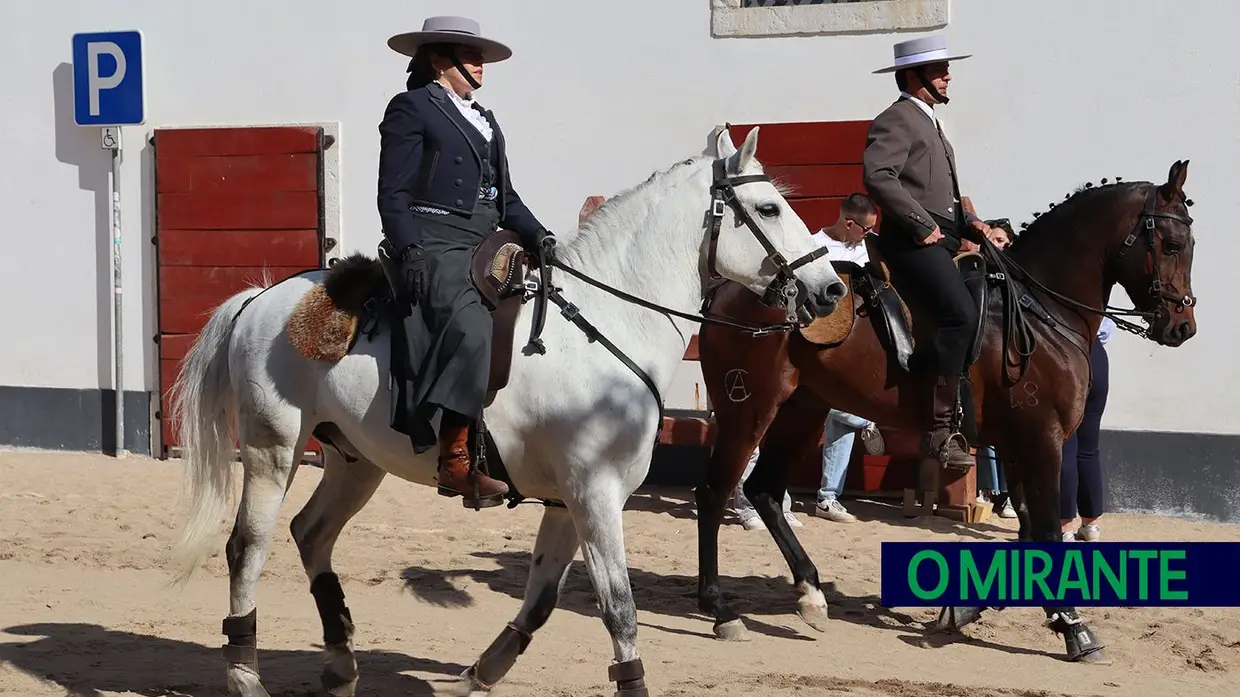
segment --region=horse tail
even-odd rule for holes
[[[233,459],[234,423],[234,392],[229,369],[229,349],[235,318],[249,301],[263,291],[263,287],[252,287],[233,295],[215,309],[185,357],[178,375],[169,392],[173,428],[179,429],[183,475],[181,503],[188,502],[189,511],[174,549],[175,584],[184,586],[205,557],[206,548],[226,512],[231,510],[233,492],[230,479],[230,464]]]

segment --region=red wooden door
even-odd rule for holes
[[[167,396],[185,354],[212,310],[228,297],[267,276],[274,282],[324,264],[323,151],[328,145],[322,129],[313,127],[225,127],[194,129],[158,129],[154,132],[156,211],[157,281],[161,456],[169,457],[169,449],[179,446],[176,434],[168,427]]]

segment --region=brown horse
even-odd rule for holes
[[[1196,333],[1190,275],[1194,243],[1184,190],[1188,162],[1175,162],[1166,183],[1126,182],[1083,187],[1034,221],[1005,252],[988,245],[979,254],[959,256],[957,261],[986,259],[982,324],[965,378],[974,398],[960,400],[979,441],[1001,452],[1023,540],[1060,541],[1058,490],[1063,442],[1081,420],[1090,379],[1089,352],[1103,314],[1116,318],[1106,301],[1117,282],[1134,302],[1144,327],[1116,317],[1117,325],[1170,348],[1181,345]],[[816,435],[831,407],[899,429],[922,430],[930,379],[904,369],[874,291],[884,288],[882,266],[873,247],[866,268],[838,261],[836,270],[848,272],[854,299],[805,330],[756,336],[724,326],[705,325],[698,340],[702,368],[719,433],[703,483],[696,489],[699,535],[699,607],[714,617],[716,635],[726,639],[743,639],[747,632],[738,614],[727,605],[718,587],[718,532],[726,503],[758,442],[762,443],[760,459],[743,488],[788,562],[799,594],[798,614],[816,630],[825,630],[827,613],[817,571],[780,512],[790,468],[817,447]],[[1105,662],[1101,642],[1072,607],[1046,607],[1050,628],[1064,636],[1069,661]],[[711,315],[760,320],[775,315],[748,290],[730,283],[718,288],[707,309]],[[978,618],[984,608],[944,608],[932,630],[951,631]],[[922,335],[926,322],[909,302],[913,338]]]

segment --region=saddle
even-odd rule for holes
[[[356,252],[328,268],[321,283],[316,283],[297,304],[285,327],[290,342],[301,355],[311,360],[338,361],[347,355],[363,331],[372,338],[383,321],[398,321],[409,313],[408,303],[395,303],[403,283],[394,248],[385,240],[379,244],[377,259]],[[509,380],[516,317],[525,298],[524,274],[533,266],[516,233],[509,230],[497,230],[476,247],[469,265],[469,277],[492,316],[493,325],[487,405]]]
[[[877,235],[866,235],[864,239],[869,259],[865,266],[841,261],[832,262],[837,273],[851,291],[853,300],[851,312],[835,312],[800,330],[801,335],[810,342],[823,347],[837,346],[850,335],[857,316],[869,316],[884,348],[905,373],[911,372],[909,362],[919,338],[924,339],[929,329],[929,318],[922,319],[922,312],[913,313],[898,289],[899,281],[894,281],[877,243]],[[985,257],[977,252],[965,252],[955,257],[956,264],[975,303],[978,319],[967,356],[966,367],[973,364],[979,356],[987,324],[987,309],[989,298]]]

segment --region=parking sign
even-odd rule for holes
[[[74,85],[74,112],[76,124],[82,126],[114,126],[143,124],[145,120],[145,92],[142,35],[138,30],[74,34],[72,38],[72,50]]]

